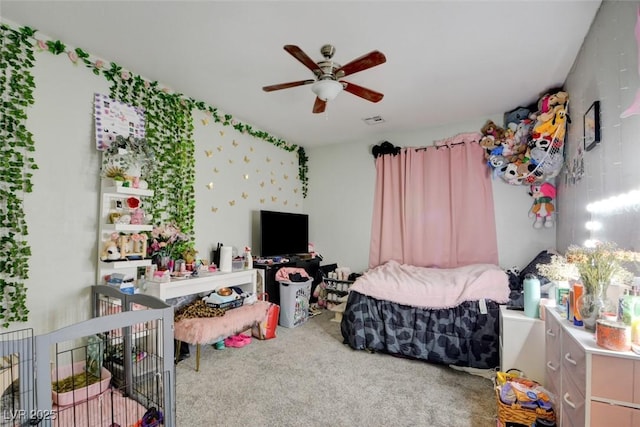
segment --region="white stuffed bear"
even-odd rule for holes
[[[118,247],[116,241],[112,240],[108,240],[105,244],[101,253],[100,259],[103,261],[112,261],[121,259],[121,255]]]

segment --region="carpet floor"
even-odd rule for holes
[[[191,346],[191,357],[176,365],[176,414],[178,427],[203,426],[279,426],[415,426],[438,427],[492,427],[496,425],[496,403],[491,380],[443,366],[381,354],[353,350],[342,342],[339,323],[332,321],[334,313],[326,311],[296,328],[277,327],[277,338],[265,341],[254,340],[244,347],[219,350],[210,345],[202,346],[199,372],[195,372],[195,347]]]

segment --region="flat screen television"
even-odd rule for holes
[[[308,252],[308,215],[305,214],[260,210],[260,255],[263,257],[292,255]]]

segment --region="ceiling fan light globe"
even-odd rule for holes
[[[337,81],[333,80],[319,80],[314,83],[311,88],[313,92],[316,96],[324,101],[329,101],[335,99],[337,95],[341,92],[343,88],[342,84]]]

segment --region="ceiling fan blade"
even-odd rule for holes
[[[344,90],[362,98],[375,103],[379,102],[383,98],[383,94],[364,87],[360,86],[344,81],[340,81],[343,85]]]
[[[313,113],[321,113],[325,111],[326,105],[326,101],[323,100],[318,97],[317,96],[313,107]]]
[[[293,45],[285,45],[284,49],[293,56],[304,65],[308,68],[316,75],[322,74],[318,65],[304,52],[297,46]]]
[[[309,80],[304,80],[300,81],[284,83],[267,86],[264,86],[262,89],[267,92],[284,89],[300,86],[310,84],[315,82],[315,80],[311,79],[307,79]]]
[[[386,62],[386,58],[384,54],[376,50],[362,56],[344,65],[340,68],[335,71],[336,75],[338,78],[353,74],[381,64]]]

